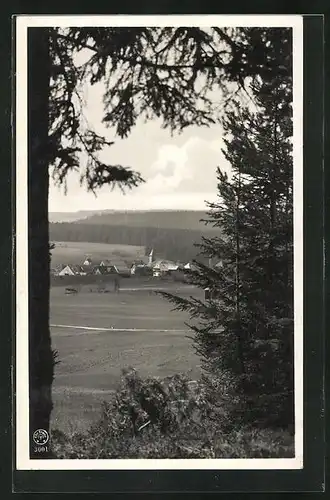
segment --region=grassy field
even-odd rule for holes
[[[53,243],[55,243],[55,247],[52,251],[51,265],[54,266],[61,264],[81,264],[84,258],[89,255],[96,260],[109,259],[118,257],[131,260],[138,259],[144,256],[145,248],[140,246],[113,244],[82,242],[62,242],[58,241]]]
[[[84,430],[98,417],[101,401],[105,400],[119,382],[122,369],[130,366],[136,368],[142,376],[164,376],[176,373],[185,373],[195,379],[200,373],[199,360],[194,351],[191,340],[187,336],[191,334],[184,323],[189,319],[185,314],[171,311],[171,307],[166,300],[154,294],[151,288],[145,285],[140,286],[130,280],[124,280],[119,294],[111,293],[106,294],[90,293],[87,289],[76,295],[66,296],[62,287],[51,288],[51,327],[53,347],[58,350],[60,362],[56,367],[56,375],[54,385],[54,410],[52,416],[52,425],[67,432],[74,430]],[[183,295],[199,295],[199,291],[189,287],[179,288],[173,284],[162,284]]]

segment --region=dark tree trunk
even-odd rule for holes
[[[52,408],[51,388],[53,380],[54,365],[49,326],[49,246],[48,221],[48,190],[49,184],[48,161],[48,109],[49,87],[49,64],[48,31],[44,28],[30,28],[28,34],[28,100],[29,104],[28,115],[29,137],[28,153],[29,225],[29,389],[30,415],[30,448],[31,458],[39,457],[45,459],[45,454],[35,455],[32,437],[35,430],[42,429],[49,431],[50,416]]]

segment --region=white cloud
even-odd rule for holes
[[[84,209],[122,209],[175,208],[200,209],[205,207],[205,200],[213,200],[216,195],[216,169],[219,165],[223,170],[227,168],[227,164],[221,152],[222,143],[221,128],[205,129],[193,127],[182,134],[171,137],[168,131],[161,129],[158,123],[151,122],[145,125],[141,124],[136,126],[126,140],[119,140],[103,155],[103,160],[110,163],[118,163],[129,166],[141,173],[146,183],[128,192],[124,197],[119,190],[110,191],[106,186],[100,190],[96,198],[79,186],[77,174],[70,175],[68,181],[68,196],[65,196],[51,185],[50,191],[50,211],[72,211]]]
[[[211,192],[216,189],[216,169],[220,164],[223,170],[227,168],[225,161],[221,152],[221,139],[209,141],[196,136],[192,136],[180,146],[169,144],[165,144],[159,148],[156,161],[152,164],[145,188],[148,192],[169,193],[174,190],[184,193],[191,192],[197,195],[198,192]]]

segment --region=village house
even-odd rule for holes
[[[92,259],[89,255],[88,257],[86,257],[82,265],[85,266],[91,266],[92,264]]]
[[[155,261],[152,266],[153,272],[153,276],[155,277],[159,277],[170,273],[179,269],[179,265],[176,263],[172,261],[164,259],[160,259],[160,260]]]
[[[51,274],[53,276],[59,276],[59,274],[65,266],[61,264],[60,265],[56,265],[53,269],[52,267]]]
[[[146,262],[141,259],[133,262],[131,267],[130,269],[131,275],[136,275],[143,276],[152,275],[152,267],[149,266]]]
[[[84,270],[83,266],[77,265],[64,265],[62,269],[58,272],[58,276],[71,276],[82,275],[86,274],[85,270]]]
[[[83,266],[89,266],[92,274],[111,274],[116,273],[122,276],[130,276],[130,271],[129,267],[126,262],[122,259],[115,257],[111,259],[105,259],[96,261],[91,258],[91,256],[87,256],[83,263]]]
[[[187,271],[196,271],[198,269],[196,265],[192,262],[189,262],[184,265],[184,270]]]
[[[198,269],[198,268],[195,263],[194,263],[190,261],[184,265],[184,270],[187,271],[197,271]],[[221,260],[219,260],[215,265],[211,259],[209,259],[209,267],[213,268],[214,269],[218,269],[223,267],[223,261]]]
[[[170,273],[183,269],[183,265],[180,263],[172,261],[165,259],[160,259],[154,260],[154,249],[151,249],[150,253],[146,257],[133,262],[131,269],[131,273],[132,275],[136,274],[151,275],[154,277],[158,277],[170,274]]]
[[[133,261],[130,270],[131,275],[152,275],[152,270],[153,260],[154,250],[152,249],[149,254],[137,260]]]
[[[102,264],[93,266],[92,273],[94,275],[103,275],[118,274],[118,273],[115,267],[108,265],[110,266],[100,265]]]
[[[103,261],[102,259],[98,265],[102,267],[106,267],[111,265],[111,261],[108,259],[104,259]]]
[[[149,254],[136,260],[130,265],[124,260],[119,257],[94,261],[91,256],[86,256],[81,265],[73,265],[69,264],[61,266],[54,274],[61,276],[75,276],[98,275],[117,274],[121,276],[140,275],[158,277],[168,275],[182,271],[186,271],[193,268],[193,264],[189,262],[185,265],[179,262],[175,262],[167,259],[160,259],[154,260],[154,250],[152,249]]]
[[[115,258],[111,259],[111,265],[120,276],[127,277],[131,275],[130,269],[126,262],[122,259],[118,258]]]

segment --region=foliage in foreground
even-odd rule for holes
[[[78,433],[68,436],[58,430],[53,430],[52,434],[53,452],[56,458],[69,459],[146,458],[281,458],[294,456],[293,439],[289,432],[281,429],[257,428],[250,426],[242,426],[232,420],[233,410],[239,403],[230,392],[230,380],[226,377],[220,382],[216,382],[207,377],[193,382],[182,376],[177,375],[163,379],[152,378],[142,379],[133,369],[123,373],[122,383],[109,402],[104,402],[100,419],[85,433]]]

